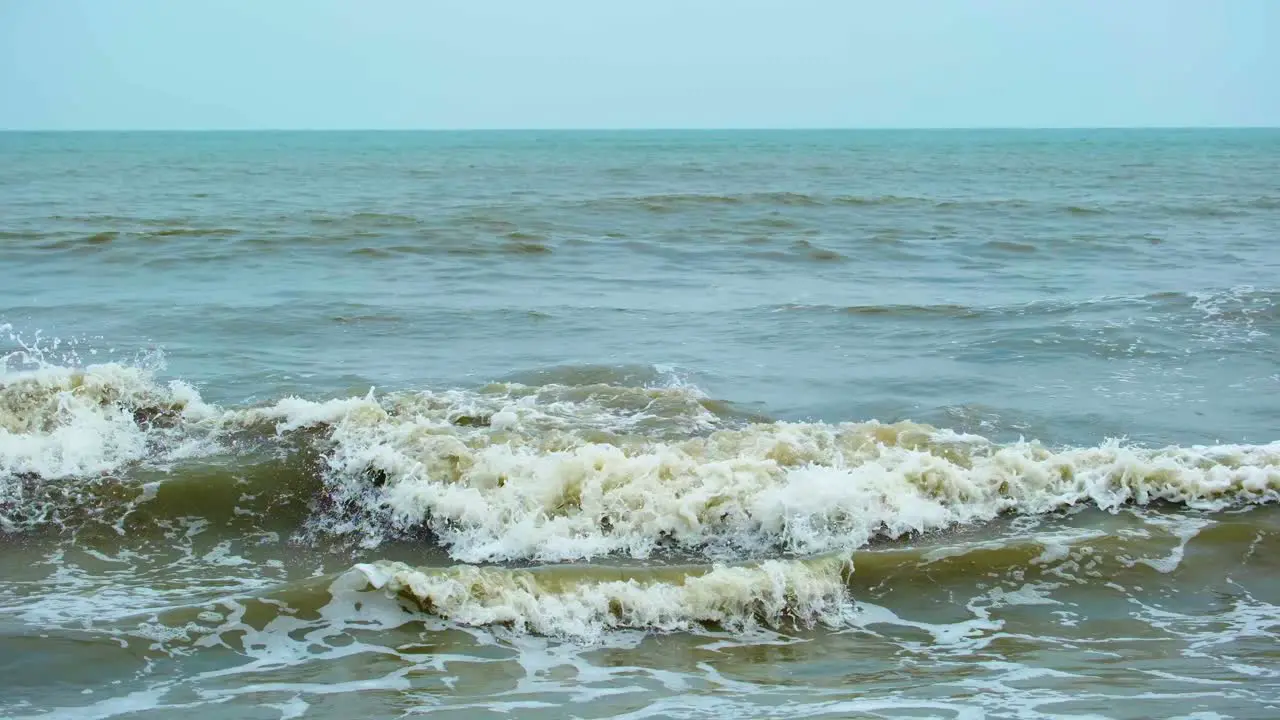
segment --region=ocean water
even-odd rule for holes
[[[1135,131],[0,134],[0,716],[70,718],[580,717],[585,718],[1270,718],[1280,709],[1280,131]]]

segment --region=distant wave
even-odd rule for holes
[[[955,198],[912,195],[843,195],[815,192],[761,192],[610,195],[584,198],[514,198],[483,205],[472,204],[417,213],[392,211],[309,211],[254,218],[252,228],[233,216],[55,215],[22,223],[32,228],[0,227],[0,237],[9,247],[91,252],[106,256],[166,241],[176,250],[187,240],[217,240],[197,246],[210,257],[229,256],[244,246],[277,249],[341,247],[358,257],[393,258],[405,255],[543,255],[555,252],[565,236],[584,242],[636,236],[624,223],[632,213],[698,216],[698,227],[690,227],[690,240],[710,235],[798,236],[842,220],[839,214],[912,212],[913,233],[931,232],[918,224],[930,214],[937,218],[932,230],[950,237],[963,237],[966,223],[990,213],[1055,218],[1064,222],[1054,245],[1020,238],[974,239],[978,249],[1012,254],[1062,249],[1081,232],[1065,223],[1095,224],[1089,235],[1110,238],[1096,248],[1134,250],[1131,233],[1112,237],[1106,234],[1114,217],[1135,215],[1208,220],[1271,213],[1280,206],[1280,200],[1267,196],[1172,203],[1160,199],[1142,203],[1077,201],[1036,202],[1023,198]],[[858,229],[880,245],[904,245],[893,219]],[[846,248],[829,246],[811,253],[810,260],[841,260]],[[591,219],[587,224],[551,219],[557,211]],[[1159,236],[1143,236],[1151,244],[1161,243]],[[599,232],[596,237],[581,238],[582,233]],[[598,230],[582,230],[603,223]],[[775,259],[796,259],[785,254]]]
[[[774,312],[804,312],[837,313],[868,317],[901,318],[942,318],[955,319],[1033,315],[1038,316],[1063,314],[1092,309],[1130,306],[1137,309],[1169,315],[1184,315],[1190,320],[1205,322],[1245,322],[1252,323],[1280,320],[1280,291],[1256,288],[1252,286],[1239,286],[1223,290],[1195,292],[1170,291],[1130,296],[1106,296],[1073,300],[1055,300],[989,306],[950,304],[895,304],[840,306],[828,305],[788,304],[769,307]]]
[[[390,213],[362,212],[357,212],[344,219],[355,225],[382,227],[402,227],[418,225],[423,221],[419,218],[411,215]]]
[[[513,240],[509,238],[505,241],[482,243],[478,242],[467,245],[440,245],[428,244],[412,245],[400,244],[380,247],[374,246],[364,246],[350,250],[349,254],[371,259],[390,259],[407,255],[447,255],[479,257],[493,255],[520,255],[535,256],[551,254],[555,249],[548,243],[526,240]]]
[[[775,307],[775,311],[794,312],[836,312],[859,316],[895,318],[910,317],[969,318],[981,317],[988,310],[981,308],[977,308],[960,305],[945,304],[937,305],[862,305],[841,307],[837,306],[789,304]]]
[[[1255,214],[1280,209],[1280,198],[1267,195],[1223,198],[1192,198],[1180,203],[1157,197],[1141,202],[1120,200],[1098,201],[1083,192],[1078,199],[1045,201],[1018,197],[951,197],[920,194],[842,194],[818,191],[781,191],[759,190],[742,192],[670,193],[599,195],[579,199],[514,195],[482,205],[469,204],[447,209],[416,212],[397,209],[309,210],[255,218],[254,231],[286,231],[290,227],[333,228],[333,232],[370,232],[391,234],[430,227],[468,226],[494,233],[531,232],[505,215],[495,215],[491,212],[522,211],[530,207],[572,208],[576,211],[667,213],[690,212],[743,211],[753,209],[792,210],[841,208],[848,211],[903,208],[944,213],[984,210],[1071,216],[1083,220],[1100,216],[1137,213],[1210,218]],[[121,236],[155,237],[245,234],[250,231],[234,223],[234,217],[216,217],[193,214],[158,216],[104,213],[76,215],[53,214],[39,219],[43,226],[28,231],[12,227],[0,228],[0,238],[38,240],[52,235],[117,233]]]
[[[982,244],[983,248],[999,251],[1023,254],[1036,252],[1038,249],[1035,245],[1027,243],[1004,240],[991,240]]]
[[[191,237],[231,236],[239,234],[241,230],[233,228],[213,228],[181,227],[179,228],[170,228],[143,233],[140,235],[145,238]]]
[[[933,204],[937,202],[928,198],[888,195],[881,196],[834,196],[828,201],[835,205],[845,205],[858,207],[867,206],[883,206],[925,204]]]

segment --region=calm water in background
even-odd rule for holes
[[[1280,699],[1280,518],[1269,505],[1280,488],[1280,306],[1280,131],[0,134],[0,444],[0,715],[159,717],[332,717],[507,712],[533,717],[1275,717]]]

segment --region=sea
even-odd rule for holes
[[[0,717],[13,718],[927,718],[1278,718],[1280,710],[1280,130],[0,133]]]

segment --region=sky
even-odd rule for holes
[[[1280,126],[1280,0],[348,0],[0,0],[0,129],[312,129],[1040,127]]]

